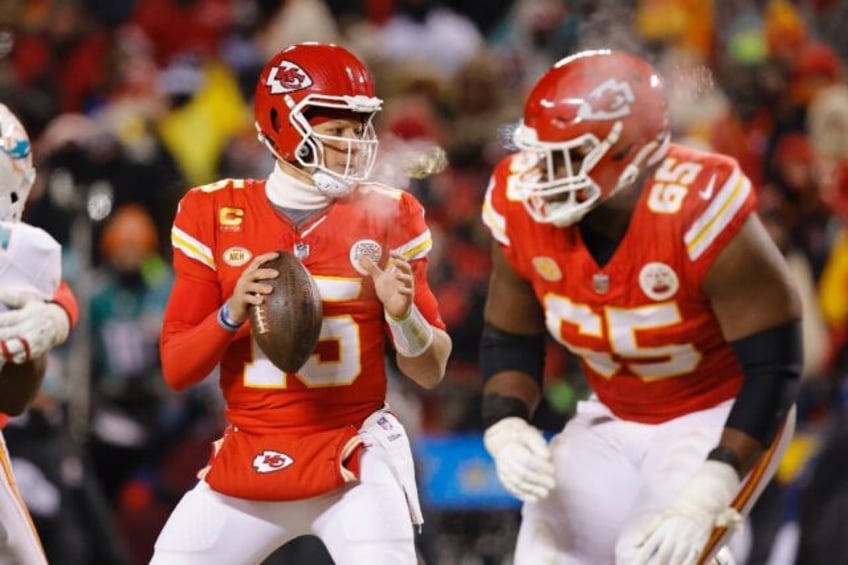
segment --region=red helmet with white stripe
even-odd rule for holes
[[[261,72],[255,91],[255,123],[260,139],[278,159],[308,167],[313,167],[347,186],[352,182],[367,178],[374,163],[378,143],[372,122],[383,101],[376,97],[373,80],[363,62],[345,48],[333,44],[303,43],[286,48],[270,59]],[[355,139],[316,134],[309,120],[315,112],[324,115],[357,115],[363,122]],[[342,174],[326,168],[324,159],[325,143],[347,148],[348,160],[346,169]]]
[[[535,221],[563,226],[577,222],[588,212],[621,189],[632,184],[644,169],[662,159],[666,153],[669,136],[668,108],[661,79],[652,66],[642,59],[629,53],[606,50],[590,50],[561,59],[538,81],[527,99],[522,123],[515,132],[514,140],[531,164],[525,176],[510,189],[511,197],[521,200]]]

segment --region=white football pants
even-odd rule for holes
[[[360,482],[325,495],[299,501],[265,502],[240,499],[216,493],[203,480],[184,496],[173,512],[156,542],[152,565],[235,565],[259,563],[278,547],[296,537],[312,533],[322,540],[337,565],[411,565],[417,562],[410,512],[403,489],[393,474],[390,458],[383,446],[373,445],[365,449],[361,457]]]
[[[628,565],[634,563],[638,551],[635,546],[645,523],[668,506],[705,459],[707,454],[718,442],[733,401],[729,401],[710,409],[690,414],[656,425],[642,424],[619,419],[594,397],[578,404],[577,413],[553,439],[551,445],[556,471],[557,486],[544,501],[525,505],[515,553],[514,565]],[[745,480],[733,505],[743,516],[747,514],[773,475],[794,432],[794,408],[771,447]],[[717,529],[705,550],[702,562],[707,562],[729,539],[731,532]]]

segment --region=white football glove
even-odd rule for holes
[[[727,546],[723,546],[716,554],[711,561],[709,565],[736,565],[736,561],[733,555],[730,551]]]
[[[70,324],[68,316],[64,309],[57,304],[44,301],[30,293],[9,291],[0,289],[0,301],[12,309],[0,314],[0,348],[6,361],[21,364],[45,354],[49,349],[64,342],[67,338]]]
[[[541,432],[522,418],[516,417],[507,417],[490,426],[484,433],[484,445],[495,461],[497,474],[501,483],[512,494],[524,502],[535,502],[546,497],[555,484],[555,471],[550,450]]]
[[[673,503],[645,528],[638,546],[641,550],[637,561],[638,565],[688,565],[697,563],[715,527],[734,529],[743,521],[741,515],[730,506],[739,489],[741,482],[735,469],[726,463],[707,460],[675,499]]]

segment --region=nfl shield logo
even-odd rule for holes
[[[297,242],[294,246],[294,255],[299,259],[303,260],[308,256],[310,252],[310,248],[308,244],[303,242]]]
[[[596,293],[601,294],[606,294],[609,290],[609,276],[602,273],[598,273],[593,276],[593,286]]]

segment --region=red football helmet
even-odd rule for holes
[[[267,63],[260,74],[255,91],[255,123],[259,138],[278,159],[314,168],[313,178],[317,187],[335,197],[344,195],[352,189],[356,182],[368,177],[375,161],[378,142],[373,123],[373,116],[381,109],[382,100],[376,97],[372,78],[364,64],[348,50],[333,44],[303,43],[283,49]],[[363,126],[355,139],[316,134],[307,118],[309,110],[318,108],[323,114],[344,111],[362,114]],[[325,146],[328,141],[334,147],[347,147],[347,164],[343,174],[325,167]]]
[[[660,161],[666,154],[669,137],[669,124],[667,102],[659,75],[647,62],[632,54],[607,50],[592,50],[578,53],[561,60],[542,76],[530,93],[525,106],[523,121],[514,134],[515,143],[523,151],[527,173],[509,189],[511,197],[521,200],[535,221],[563,226],[577,222],[589,211],[624,187],[631,185],[645,168]]]

